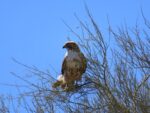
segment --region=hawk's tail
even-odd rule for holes
[[[63,84],[64,82],[64,76],[63,75],[59,75],[56,82],[54,83],[53,83],[52,87],[55,88],[56,88]]]

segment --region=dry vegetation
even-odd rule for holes
[[[20,93],[19,97],[20,101],[20,105],[19,107],[28,113],[55,113],[60,111],[67,113],[150,113],[150,84],[149,80],[150,76],[150,25],[143,15],[146,28],[144,30],[140,30],[137,25],[134,29],[130,30],[127,27],[123,28],[119,28],[116,32],[109,25],[109,32],[111,36],[109,44],[102,34],[97,24],[93,19],[88,11],[88,15],[93,28],[89,28],[86,24],[79,20],[82,35],[77,34],[76,32],[69,27],[73,34],[79,38],[79,43],[82,50],[85,54],[88,61],[88,66],[86,72],[83,76],[83,80],[79,82],[79,86],[74,91],[70,92],[66,92],[59,89],[55,90],[52,89],[51,86],[55,79],[53,77],[48,71],[42,71],[35,67],[30,67],[19,62],[15,60],[14,61],[19,64],[31,71],[31,76],[35,78],[39,82],[35,83],[14,73],[11,73],[16,77],[17,77],[23,81],[25,81],[28,86],[28,91]],[[1,98],[0,111],[1,113],[5,113],[10,112],[9,107],[5,104],[5,100]],[[20,111],[13,106],[15,113]],[[111,40],[113,43],[112,45]]]

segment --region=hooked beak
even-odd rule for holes
[[[64,45],[63,48],[66,48],[66,45]]]

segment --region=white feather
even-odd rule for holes
[[[66,52],[65,57],[68,57],[68,60],[71,60],[75,58],[78,58],[78,52],[70,50]]]

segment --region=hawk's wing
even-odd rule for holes
[[[81,66],[80,70],[82,74],[86,71],[87,65],[87,61],[83,53],[81,51],[79,55],[79,56],[81,59]]]
[[[66,56],[63,61],[61,71],[62,75],[63,75],[67,67],[66,63],[67,64]]]

